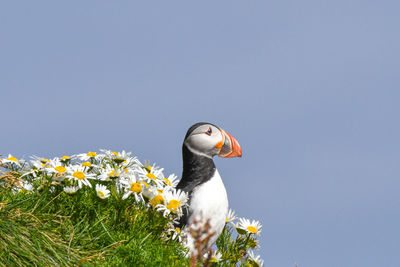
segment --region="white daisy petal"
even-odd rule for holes
[[[238,223],[234,225],[239,234],[245,234],[243,233],[259,235],[261,232],[262,224],[258,221],[253,220],[251,223],[250,220],[244,218],[240,218]]]
[[[97,184],[96,183],[95,189],[98,196],[99,197],[102,199],[108,198],[110,195],[110,189],[109,191],[105,185]]]

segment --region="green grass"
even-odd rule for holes
[[[189,264],[189,260],[184,257],[185,250],[179,242],[173,241],[164,241],[161,236],[168,221],[160,213],[142,206],[134,206],[127,201],[102,201],[93,194],[93,190],[88,190],[84,194],[68,195],[63,192],[45,192],[26,194],[15,194],[9,189],[0,187],[0,201],[1,205],[0,216],[0,266],[15,266],[50,265],[69,266],[79,264],[85,266],[121,266],[125,265],[136,266],[185,266]]]
[[[256,235],[228,223],[216,243],[216,249],[220,258],[219,262],[211,262],[210,258],[191,258],[183,244],[176,239],[166,238],[165,234],[175,228],[171,223],[173,217],[165,216],[150,205],[148,200],[136,202],[133,197],[122,199],[122,192],[118,193],[113,178],[107,181],[95,180],[88,186],[84,186],[73,194],[67,194],[63,187],[72,181],[65,178],[62,182],[56,182],[57,176],[41,169],[38,175],[30,174],[22,177],[22,175],[31,169],[13,164],[3,165],[0,158],[0,266],[142,266],[260,266],[260,259],[254,256],[252,251],[259,246]],[[104,184],[110,188],[110,197],[102,200],[97,194],[93,184]],[[202,251],[207,240],[198,237],[198,251]],[[28,191],[21,186],[24,183],[31,183],[33,188]],[[114,159],[109,159],[108,164],[113,164],[114,168],[121,167]],[[144,167],[139,165],[140,170]]]

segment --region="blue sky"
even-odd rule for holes
[[[400,237],[400,166],[399,118],[400,80],[399,1],[305,1],[90,1],[62,2],[46,1],[4,2],[0,4],[0,80],[2,119],[0,152],[27,158],[32,154],[50,157],[101,149],[130,150],[142,160],[148,159],[165,168],[166,173],[181,173],[181,145],[188,126],[200,120],[217,124],[237,138],[243,148],[243,159],[215,159],[227,189],[231,207],[241,216],[260,220],[263,224],[260,253],[267,266],[293,266],[295,262],[301,267],[338,266],[398,266],[398,241]]]

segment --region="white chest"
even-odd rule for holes
[[[206,222],[208,220],[211,226],[211,229],[216,232],[216,236],[215,241],[221,232],[225,224],[227,214],[228,210],[228,200],[226,190],[222,181],[220,175],[216,169],[214,176],[210,180],[203,184],[197,187],[192,193],[191,201],[190,206],[190,211],[191,215],[189,219],[189,224],[191,224],[195,218],[198,221]]]

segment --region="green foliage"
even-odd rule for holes
[[[181,207],[187,204],[187,195],[176,190],[176,176],[170,175],[166,179],[160,167],[144,165],[124,151],[120,153],[103,150],[103,155],[92,152],[49,160],[37,157],[29,164],[10,155],[5,159],[0,158],[0,266],[140,266],[231,266],[235,265],[248,266],[261,266],[263,261],[252,253],[258,246],[257,237],[260,233],[262,225],[257,221],[250,221],[244,218],[237,219],[233,211],[229,212],[226,225],[216,244],[213,254],[202,256],[208,247],[200,244],[198,256],[188,255],[188,251],[179,240],[185,236],[173,223],[182,215]],[[209,243],[202,235],[196,236],[192,234],[198,244]],[[85,159],[89,158],[90,162],[79,162],[80,158]]]
[[[68,195],[64,192],[57,192],[43,191],[39,193],[23,194],[14,194],[10,188],[0,188],[0,201],[1,205],[0,216],[0,266],[7,266],[55,265],[66,266],[79,264],[85,266],[97,265],[104,266],[116,265],[145,266],[181,266],[188,265],[188,259],[184,256],[185,250],[179,242],[173,241],[164,241],[161,236],[168,221],[157,211],[140,206],[133,206],[127,201],[120,201],[116,199],[109,201],[103,201],[94,195],[90,190],[80,195]]]
[[[227,224],[224,229],[222,233],[218,239],[216,243],[218,250],[221,254],[221,259],[220,266],[223,266],[231,264],[236,264],[241,262],[245,265],[252,266],[260,266],[255,263],[252,263],[250,258],[246,257],[248,250],[256,248],[258,245],[257,241],[249,234],[237,234],[235,239],[234,237],[235,235],[232,228]]]

